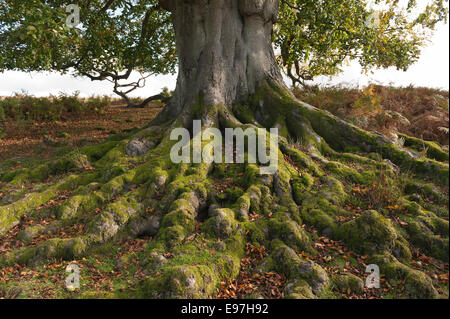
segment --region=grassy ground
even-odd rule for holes
[[[0,119],[0,161],[8,159],[16,159],[20,162],[20,158],[36,156],[40,158],[48,158],[67,149],[71,149],[104,141],[109,135],[143,126],[151,121],[160,110],[160,104],[156,103],[149,104],[149,108],[137,109],[127,109],[117,100],[112,100],[108,97],[74,100],[76,96],[64,97],[65,100],[48,98],[49,107],[40,109],[30,116],[28,110],[42,102],[45,98],[34,98],[22,95],[0,100],[0,106],[3,110],[3,115]],[[48,109],[56,109],[61,108],[58,112],[53,110],[54,118],[44,117]]]
[[[296,252],[304,261],[312,260],[322,267],[331,279],[330,286],[321,297],[338,298],[405,298],[410,277],[382,275],[382,290],[365,289],[361,279],[366,277],[366,265],[372,262],[358,243],[333,239],[322,232],[321,222],[336,225],[336,229],[351,221],[360,221],[368,210],[377,210],[399,234],[408,238],[407,230],[418,215],[429,223],[434,233],[430,238],[440,243],[448,239],[448,188],[425,183],[417,184],[412,173],[403,172],[395,176],[380,174],[376,176],[363,175],[375,169],[370,161],[346,154],[327,160],[342,163],[345,167],[315,162],[310,165],[340,180],[347,198],[338,204],[333,200],[322,208],[321,196],[337,196],[339,192],[320,178],[300,167],[293,153],[285,156],[285,160],[298,170],[300,178],[292,186],[300,185],[296,195],[302,203],[300,210],[304,224],[294,234],[309,234],[312,250],[300,249]],[[195,266],[219,261],[224,255],[218,248],[218,240],[201,230],[204,225],[200,222],[193,233],[179,246],[169,252],[160,249],[154,237],[124,238],[117,242],[95,248],[85,257],[73,260],[51,259],[45,263],[24,265],[19,263],[0,268],[0,298],[77,298],[133,296],[140,283],[150,278],[158,278],[166,275],[157,270],[189,264]],[[82,108],[77,112],[61,111],[56,119],[43,119],[39,113],[30,118],[21,110],[18,119],[4,111],[2,135],[0,142],[0,174],[12,169],[35,167],[45,159],[62,155],[83,146],[99,143],[146,124],[156,115],[160,108],[129,110],[119,106],[98,105]],[[448,146],[448,92],[410,88],[398,89],[375,86],[362,91],[338,88],[295,92],[302,100],[330,111],[363,127],[386,133],[403,133],[420,138],[428,138]],[[252,212],[244,226],[247,240],[239,274],[236,279],[226,278],[216,287],[218,298],[284,298],[287,279],[277,271],[264,271],[266,262],[272,258],[266,250],[261,229],[272,230],[283,224],[283,214],[272,212],[268,210]],[[73,192],[69,190],[58,190],[56,196],[23,216],[19,224],[0,237],[0,258],[13,251],[40,246],[55,239],[70,239],[87,234],[88,220],[102,212],[100,208],[81,214],[74,224],[59,223],[53,211],[66,204]],[[428,248],[428,243],[422,243],[418,242],[406,249],[398,241],[399,257],[409,270],[386,263],[397,272],[405,271],[409,274],[416,270],[427,275],[442,298],[448,298],[449,258],[437,258],[429,255],[439,253]],[[215,191],[215,200],[225,207],[244,194],[247,169],[228,166],[215,167],[210,185]],[[51,185],[59,176],[50,176],[44,182],[13,185],[0,182],[0,206],[16,201],[32,191]],[[66,266],[76,263],[81,269],[81,289],[72,292],[65,288]],[[329,209],[334,219],[312,220],[309,211]],[[131,160],[126,163],[127,169],[136,167],[142,164]],[[94,167],[83,166],[76,169],[88,173]],[[425,218],[424,209],[432,213],[432,218]],[[369,215],[371,221],[377,221],[378,216]],[[302,144],[291,146],[301,151]],[[165,267],[155,267],[155,263],[163,263]],[[432,123],[430,116],[440,119]],[[154,199],[164,195],[156,193]]]

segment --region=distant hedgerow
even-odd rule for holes
[[[79,97],[79,91],[72,95],[61,93],[57,96],[43,97],[36,97],[25,93],[19,94],[9,97],[5,97],[0,100],[0,121],[11,120],[17,121],[21,120],[44,121],[52,121],[59,120],[66,116],[73,114],[79,115],[88,112],[100,113],[110,106],[111,100],[108,96],[98,97],[92,97],[85,99]]]

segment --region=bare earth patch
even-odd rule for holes
[[[18,157],[25,157],[38,155],[43,158],[49,158],[55,154],[55,147],[49,146],[44,142],[44,138],[48,137],[57,142],[76,147],[94,144],[104,141],[111,134],[117,133],[133,128],[145,126],[158,114],[161,109],[157,103],[152,103],[149,108],[134,109],[130,109],[123,106],[114,106],[107,108],[103,114],[83,114],[78,116],[68,117],[61,121],[47,122],[22,122],[6,121],[3,130],[6,136],[0,139],[0,161]],[[64,138],[61,133],[66,133]]]

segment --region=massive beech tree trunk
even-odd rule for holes
[[[343,240],[343,245],[360,255],[371,255],[365,262],[379,265],[387,279],[405,283],[405,297],[438,298],[438,285],[424,273],[409,267],[412,257],[409,245],[420,248],[428,255],[448,262],[448,221],[442,218],[445,205],[448,214],[448,198],[438,189],[423,186],[425,181],[448,187],[448,153],[433,143],[427,143],[426,155],[418,153],[426,142],[410,138],[404,140],[412,149],[400,147],[380,135],[364,131],[324,111],[296,100],[284,84],[272,50],[271,35],[278,9],[278,0],[161,0],[161,6],[172,12],[179,57],[179,73],[175,96],[150,126],[127,135],[119,135],[100,145],[86,147],[33,168],[14,169],[0,175],[0,180],[14,186],[37,182],[31,193],[0,207],[0,246],[20,234],[24,238],[46,234],[81,221],[85,224],[85,232],[69,238],[57,234],[49,240],[0,254],[0,268],[22,263],[32,267],[56,258],[70,260],[87,256],[98,246],[121,245],[121,240],[152,235],[144,251],[123,260],[139,258],[149,277],[138,284],[138,292],[131,290],[124,296],[205,298],[217,296],[217,289],[225,280],[239,277],[241,258],[253,250],[248,244],[267,248],[267,254],[256,270],[270,277],[276,272],[287,278],[282,296],[293,298],[312,298],[334,296],[336,289],[363,289],[361,280],[347,287],[351,279],[338,277],[335,271],[341,263],[322,259],[317,233],[335,240]],[[189,128],[192,119],[204,119],[204,126],[280,128],[279,166],[274,176],[260,176],[257,164],[174,164],[169,154],[174,142],[169,139],[172,128],[182,125]],[[357,203],[378,211],[356,212],[348,208],[355,196],[351,189],[364,189],[375,195],[377,207],[365,197]],[[70,194],[58,208],[34,211],[68,190]],[[412,179],[407,175],[408,187],[404,187],[397,175],[405,168],[418,175]],[[387,204],[402,207],[409,213],[396,212],[395,219],[384,209]],[[419,194],[430,196],[436,205],[421,206],[423,201],[414,202]],[[51,224],[35,226],[44,213],[52,216]],[[161,252],[172,252],[176,262],[169,262]],[[36,220],[27,224],[22,221],[28,215]],[[4,237],[14,226],[19,228]]]
[[[268,80],[279,85],[283,85],[281,74],[272,49],[272,29],[278,13],[278,0],[264,0],[260,1],[248,0],[215,0],[211,1],[201,0],[187,1],[175,0],[173,1],[161,1],[163,7],[172,12],[179,57],[179,72],[175,94],[164,115],[174,117],[184,112],[189,113],[191,107],[199,103],[199,96],[205,105],[215,106],[220,104],[224,107],[231,107],[233,103],[243,97],[254,93],[263,80]]]

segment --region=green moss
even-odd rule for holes
[[[17,238],[23,242],[28,243],[36,236],[42,233],[46,230],[46,227],[42,225],[36,225],[34,226],[30,226],[18,233]]]
[[[283,152],[287,154],[293,161],[301,167],[307,169],[312,175],[320,177],[324,174],[321,168],[305,154],[302,152],[294,148],[289,148],[286,147],[282,148]],[[302,172],[303,176],[304,172]]]
[[[60,159],[48,162],[44,164],[31,168],[14,171],[2,176],[2,180],[8,182],[12,185],[21,185],[27,182],[40,182],[44,181],[50,177],[64,174],[76,169],[81,169],[89,165],[89,162],[86,156],[80,153],[73,152]]]
[[[404,134],[399,134],[399,138],[400,137],[404,139],[404,146],[416,150],[414,151],[422,152],[426,149],[427,156],[438,161],[444,162],[449,160],[449,153],[444,151],[438,144],[434,142],[426,141],[413,137],[408,136]]]
[[[202,230],[207,233],[216,237],[225,239],[231,236],[235,230],[237,226],[237,224],[234,218],[234,211],[227,209],[217,209],[213,212],[213,216],[206,221],[202,227]]]
[[[293,247],[301,251],[311,251],[310,239],[308,235],[298,223],[293,220],[285,213],[275,213],[268,223],[270,237],[282,240],[284,242],[291,247]]]
[[[401,263],[390,254],[386,254],[384,255],[377,255],[367,261],[379,266],[381,275],[388,279],[390,281],[395,280],[405,282],[401,285],[404,289],[404,298],[410,298],[427,299],[439,297],[438,293],[433,286],[431,279],[422,272],[413,269]]]
[[[238,228],[235,233],[228,238],[224,240],[225,246],[224,252],[235,256],[241,257],[244,255],[244,251],[245,245],[246,243],[244,234],[242,230]]]
[[[166,214],[163,218],[161,224],[161,228],[158,233],[158,240],[165,242],[169,247],[180,243],[188,236],[195,231],[195,217],[196,213],[195,209],[187,199],[179,199],[172,204],[170,213]],[[184,193],[188,196],[193,196],[189,193]]]
[[[247,220],[251,205],[251,195],[247,192],[237,200],[236,205],[236,209],[241,217]]]
[[[383,143],[378,146],[378,151],[384,156],[388,158],[395,164],[406,170],[414,172],[421,177],[425,179],[430,179],[439,184],[445,186],[449,186],[449,168],[448,164],[439,162],[435,160],[424,158],[415,158],[418,156],[411,155],[409,151],[398,148],[396,145],[388,143]]]
[[[356,219],[343,224],[336,231],[336,237],[342,240],[351,248],[363,254],[372,254],[381,251],[390,251],[394,246],[395,241],[399,236],[390,221],[375,211],[367,211]]]
[[[292,187],[293,197],[295,201],[298,205],[301,205],[305,197],[305,193],[310,191],[310,190],[314,183],[314,178],[310,175],[307,173],[302,173],[300,177],[295,177],[293,178]]]
[[[217,199],[224,202],[235,203],[239,197],[241,197],[244,193],[244,192],[241,188],[237,187],[233,187],[231,188],[227,188],[224,193],[221,193],[217,195]]]
[[[449,201],[448,196],[444,194],[436,187],[432,184],[409,179],[406,182],[404,186],[404,190],[406,194],[412,194],[416,193],[432,200],[443,204],[448,205]]]
[[[245,193],[237,199],[236,204],[232,206],[238,212],[238,216],[242,219],[247,219],[250,211],[256,213],[260,213],[262,208],[263,190],[265,190],[265,187],[259,184],[253,185],[249,187]],[[264,193],[264,199],[268,202],[264,203],[270,205],[271,200],[270,196],[265,196],[268,194]]]
[[[250,164],[246,166],[246,167],[244,175],[245,187],[249,187],[256,182],[259,175],[259,168],[257,165],[253,164]]]
[[[328,203],[332,203],[334,205],[343,205],[347,200],[349,196],[346,191],[342,183],[338,180],[330,176],[326,176],[321,179],[321,184],[326,187],[323,187],[320,191],[315,197],[318,205],[324,210],[328,211],[332,210],[336,210]],[[313,207],[309,204],[306,204],[305,207]]]
[[[113,147],[113,148],[107,151],[107,153],[102,156],[96,163],[96,165],[101,166],[111,166],[115,164],[120,164],[120,163],[125,161],[125,146],[126,146],[125,142],[121,142],[117,144]]]
[[[17,224],[22,216],[30,211],[35,208],[47,202],[57,196],[57,191],[61,186],[61,184],[57,184],[57,185],[50,187],[44,191],[39,193],[31,193],[27,195],[22,199],[9,205],[3,206],[0,207],[0,235],[4,233],[12,227]]]
[[[249,106],[243,104],[237,103],[236,102],[233,106],[233,112],[237,118],[238,119],[243,123],[245,124],[250,123],[255,123],[254,112]]]
[[[160,275],[152,276],[139,284],[138,291],[139,296],[146,298],[204,298],[213,296],[217,293],[220,283],[227,278],[237,278],[240,268],[240,259],[244,254],[244,250],[245,242],[243,230],[235,232],[232,236],[221,242],[217,245],[202,237],[202,242],[205,242],[209,248],[199,249],[197,245],[193,242],[188,242],[174,248],[174,257],[168,261],[157,270]],[[216,246],[222,247],[210,251],[209,249]]]
[[[87,245],[84,239],[80,237],[81,238],[67,239],[62,239],[56,238],[50,239],[39,245],[34,247],[25,248],[7,253],[6,255],[0,256],[0,265],[11,266],[15,264],[28,265],[36,265],[41,264],[45,261],[51,258],[68,260],[82,256],[87,249]]]
[[[68,220],[74,218],[92,210],[93,210],[101,205],[104,199],[94,194],[90,194],[88,195],[77,195],[72,197],[66,202],[57,208],[56,214],[59,219]]]
[[[296,204],[292,197],[291,179],[293,175],[297,173],[297,172],[294,173],[293,169],[282,160],[279,164],[278,170],[274,176],[274,186],[275,194],[278,199],[280,205],[288,208],[290,212],[294,214],[298,214],[298,209]]]
[[[406,241],[407,240],[396,240],[394,246],[392,250],[393,255],[399,259],[404,261],[406,262],[412,259],[412,254],[410,250]]]
[[[267,221],[263,219],[262,220],[258,220],[253,222],[247,222],[243,225],[245,233],[246,233],[249,240],[253,245],[257,247],[262,246],[267,246],[268,234],[269,234],[268,229]]]
[[[287,283],[285,290],[285,294],[284,298],[289,299],[315,299],[317,298],[312,291],[311,286],[304,280],[295,280],[295,281]]]
[[[88,156],[89,160],[92,161],[97,161],[103,157],[106,153],[115,147],[118,143],[117,141],[111,141],[92,146],[87,146],[80,149],[80,152]]]
[[[445,261],[449,260],[449,238],[441,238],[440,236],[436,236],[422,221],[410,221],[406,230],[413,245],[417,247],[422,249],[428,255],[439,259]]]
[[[337,225],[334,218],[333,218],[328,214],[319,209],[311,209],[313,210],[305,209],[301,209],[301,216],[305,224],[313,226],[322,234],[325,229],[329,233],[334,233],[337,227]]]
[[[356,294],[362,294],[364,289],[364,283],[362,279],[352,274],[346,274],[344,275],[338,275],[332,278],[332,282],[335,287],[343,294],[353,293]]]
[[[327,274],[320,266],[312,261],[307,261],[303,260],[296,254],[294,250],[283,244],[277,243],[271,245],[276,247],[271,255],[275,269],[277,272],[285,274],[290,280],[305,280],[311,288],[313,293],[317,295],[324,289],[328,287],[329,281]]]
[[[204,298],[215,294],[218,285],[223,278],[230,277],[234,277],[237,275],[235,261],[231,258],[224,256],[220,261],[212,265],[186,265],[169,267],[158,277],[154,279],[149,279],[142,282],[139,286],[139,293],[142,298],[186,298],[193,299]]]
[[[439,235],[445,238],[449,238],[449,221],[438,217],[436,216],[432,213],[428,212],[427,216],[420,216],[417,218],[417,222],[421,222],[427,226],[434,234]]]
[[[158,240],[164,242],[167,246],[171,247],[176,245],[180,243],[186,238],[188,233],[186,231],[184,227],[180,225],[175,225],[177,226],[173,226],[161,229],[158,234]]]
[[[344,187],[341,182],[330,176],[320,178],[320,188],[312,189],[301,193],[302,199],[300,213],[301,216],[306,225],[312,226],[320,232],[331,236],[336,229],[337,225],[336,220],[337,216],[342,216],[350,214],[340,207],[347,201],[348,196],[345,191]],[[293,186],[294,196],[299,197],[295,194],[296,190],[294,181]]]
[[[331,161],[326,164],[326,168],[331,172],[337,177],[349,180],[357,184],[367,185],[371,185],[375,180],[377,175],[377,171],[364,171],[360,174],[357,170],[338,162],[331,162]]]
[[[192,232],[195,228],[194,219],[191,213],[190,213],[185,210],[175,210],[177,211],[173,211],[170,213],[166,214],[162,220],[161,227],[166,228],[164,227],[168,227],[180,225],[184,225],[186,229],[187,232]]]

